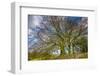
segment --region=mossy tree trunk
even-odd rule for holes
[[[61,52],[60,56],[64,56],[66,54],[65,49],[65,47],[63,43],[61,46],[60,44],[60,48]]]

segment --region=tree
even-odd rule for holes
[[[78,22],[77,23],[70,20],[69,21],[69,17],[61,16],[42,16],[41,27],[39,28],[44,30],[40,31],[37,33],[39,38],[41,42],[38,47],[38,44],[36,48],[35,46],[33,49],[34,51],[36,50],[40,50],[39,53],[44,53],[42,52],[46,53],[44,52],[48,53],[46,52],[50,53],[48,52],[53,51],[53,50],[56,46],[56,49],[60,50],[61,54],[60,52],[60,56],[66,55],[66,49],[64,48],[67,48],[69,54],[73,53],[75,53],[73,52],[77,50],[74,48],[78,47],[81,48],[82,52],[83,50],[87,50],[87,19],[86,17],[82,17],[80,21]]]

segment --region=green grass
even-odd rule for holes
[[[28,53],[28,59],[29,61],[34,60],[52,60],[65,59],[79,59],[88,58],[88,53],[87,52],[83,53],[71,54],[67,54],[59,56],[53,55],[51,55],[47,53],[40,53],[34,52],[32,53]]]

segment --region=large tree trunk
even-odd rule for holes
[[[65,49],[66,48],[62,45],[63,46],[60,46],[61,53],[60,56],[64,56],[66,54]]]
[[[71,54],[71,47],[72,46],[68,45],[68,53]]]

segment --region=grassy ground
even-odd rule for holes
[[[73,54],[69,54],[58,56],[54,55],[50,55],[46,53],[38,54],[40,53],[28,53],[28,58],[29,62],[31,60],[51,60],[64,59],[79,59],[88,58],[88,53],[83,53]]]

